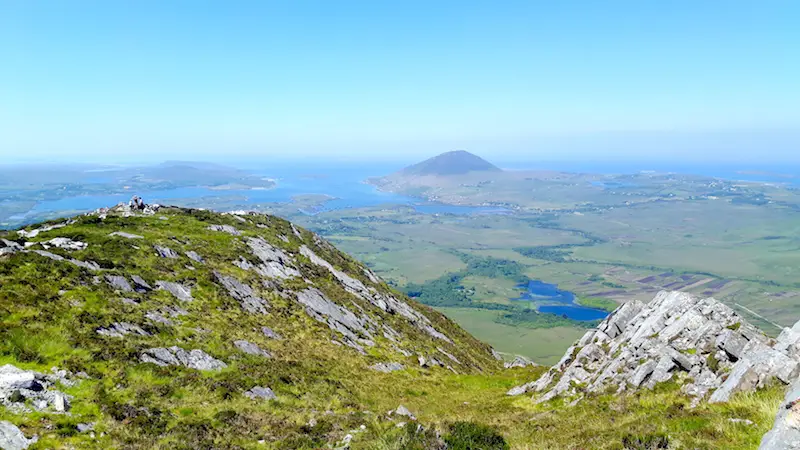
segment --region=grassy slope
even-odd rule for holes
[[[152,284],[159,279],[193,284],[194,301],[179,305],[189,312],[172,327],[147,323],[143,313],[178,302],[167,293],[159,290],[146,294],[124,293],[140,302],[138,306],[127,305],[105,282],[95,283],[91,272],[30,253],[18,254],[0,260],[0,362],[47,372],[53,366],[89,373],[90,379],[66,391],[75,396],[73,416],[47,414],[15,415],[4,409],[0,415],[17,424],[29,434],[40,434],[42,448],[62,443],[88,447],[88,436],[75,434],[75,423],[98,422],[97,431],[108,433],[94,444],[101,448],[118,445],[130,448],[195,448],[209,445],[250,447],[262,439],[275,448],[314,448],[342,437],[351,423],[350,414],[373,408],[377,401],[391,399],[378,387],[387,381],[384,376],[366,368],[368,364],[389,360],[404,362],[409,367],[416,367],[416,356],[405,359],[391,350],[391,344],[380,336],[366,357],[329,341],[335,334],[306,315],[301,306],[260,285],[255,276],[230,264],[241,255],[250,255],[240,238],[206,229],[209,224],[230,224],[250,235],[260,235],[276,246],[296,251],[301,243],[311,246],[318,255],[367,283],[358,263],[337,251],[316,245],[308,232],[300,243],[286,221],[261,215],[257,220],[269,229],[243,224],[233,218],[200,211],[188,214],[176,209],[162,212],[167,219],[110,217],[103,222],[87,216],[67,227],[38,235],[36,241],[62,236],[90,243],[88,249],[68,254],[73,257],[97,262],[110,274],[139,275]],[[486,347],[435,311],[418,304],[435,326],[456,341],[455,347],[426,336],[405,321],[387,314],[372,317],[403,333],[399,346],[418,353],[434,354],[441,345],[463,362],[460,372],[488,370],[496,366]],[[140,350],[172,345],[200,349],[230,364],[224,371],[207,372],[137,363]],[[232,274],[249,283],[272,305],[268,316],[249,315],[212,280],[212,269]],[[323,269],[304,261],[300,270],[333,300],[352,308],[354,300]],[[97,335],[94,330],[119,320],[143,325],[153,336],[119,339]],[[181,252],[195,250],[206,258],[205,264],[196,264],[183,257],[176,259],[158,258],[150,246],[156,242]],[[271,386],[280,400],[268,403],[252,402],[240,393],[256,385]],[[244,338],[272,352],[271,360],[242,354],[231,343]],[[260,332],[260,326],[268,326],[287,338],[282,341],[267,340]],[[146,237],[142,241],[107,236],[118,229]],[[284,286],[303,290],[305,282],[287,281]],[[320,424],[315,428],[304,425],[314,417]],[[278,234],[291,238],[288,244],[279,239]],[[410,368],[408,377],[420,372]],[[368,304],[354,306],[370,309]]]

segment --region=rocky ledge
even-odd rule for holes
[[[725,402],[735,393],[755,390],[775,380],[785,384],[791,384],[800,374],[800,322],[792,329],[786,328],[776,340],[769,338],[730,308],[712,298],[703,299],[681,292],[660,292],[649,304],[634,301],[624,304],[567,350],[563,358],[539,379],[509,391],[508,395],[519,395],[534,391],[534,401],[543,402],[560,396],[577,401],[588,393],[623,392],[643,388],[652,388],[658,383],[672,381],[682,384],[682,393],[694,397],[695,404],[706,399],[711,402]]]

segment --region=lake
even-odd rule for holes
[[[527,290],[518,298],[512,300],[523,301],[530,301],[538,304],[537,311],[544,313],[548,313],[560,315],[564,315],[574,320],[587,321],[597,320],[605,318],[609,313],[603,310],[581,306],[575,302],[576,297],[573,293],[559,289],[556,284],[551,284],[536,280],[529,280],[527,284],[524,283],[519,286]]]

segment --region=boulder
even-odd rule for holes
[[[215,271],[214,274],[216,280],[223,285],[231,297],[239,301],[243,309],[249,313],[258,314],[266,314],[269,307],[268,302],[262,298],[258,296],[250,286],[241,282],[234,277],[222,274]]]
[[[199,254],[194,251],[187,251],[186,254],[187,257],[192,260],[199,263],[204,263],[204,258],[202,258]]]
[[[239,230],[232,226],[228,225],[212,225],[208,227],[208,230],[228,233],[235,236],[239,236],[242,234]]]
[[[109,236],[113,236],[120,237],[128,239],[142,239],[145,237],[138,235],[120,231],[116,231],[109,234]]]
[[[22,450],[26,449],[31,445],[37,442],[37,437],[27,439],[21,431],[13,423],[6,421],[0,421],[0,449],[7,450]]]
[[[239,350],[245,353],[252,355],[262,356],[268,358],[272,357],[270,353],[262,349],[257,345],[248,341],[244,340],[237,340],[233,343]]]
[[[140,356],[140,360],[145,363],[153,363],[163,367],[171,365],[182,366],[198,370],[219,370],[228,366],[225,363],[212,357],[201,350],[196,349],[188,351],[176,346],[168,348],[152,348],[144,351]]]
[[[116,322],[105,328],[102,327],[97,329],[96,332],[101,335],[112,337],[117,337],[121,338],[128,334],[136,334],[142,336],[150,336],[150,334],[137,325],[125,322]]]
[[[271,389],[267,387],[256,386],[251,389],[244,392],[244,395],[251,399],[256,400],[273,400],[278,398]]]
[[[278,340],[283,340],[283,337],[278,333],[272,330],[271,328],[265,326],[261,328],[262,333],[267,337],[271,339]]]
[[[159,256],[163,258],[175,259],[179,258],[178,253],[166,246],[154,245],[154,249]]]
[[[759,450],[796,450],[800,449],[800,379],[797,379],[791,386],[779,408],[774,424],[771,430],[763,436]]]
[[[380,372],[387,373],[391,372],[396,371],[404,370],[405,367],[401,364],[396,362],[390,362],[388,363],[378,363],[371,366],[370,365],[370,369]]]
[[[191,288],[188,287],[176,282],[162,281],[157,281],[156,285],[159,289],[166,290],[178,299],[185,302],[189,302],[193,300]]]
[[[124,276],[112,275],[105,275],[105,278],[108,284],[114,289],[123,292],[134,292],[134,290],[130,284]]]

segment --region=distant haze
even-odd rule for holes
[[[5,2],[0,8],[0,57],[5,70],[0,70],[0,155],[4,161],[59,161],[152,162],[172,158],[223,161],[233,158],[286,158],[308,157],[350,160],[400,160],[411,163],[449,150],[466,149],[490,160],[666,160],[768,162],[800,161],[800,57],[799,2],[700,2],[685,0],[666,2],[464,2],[447,0],[434,2],[295,1],[289,2],[139,2],[82,1],[80,9],[70,2]]]

